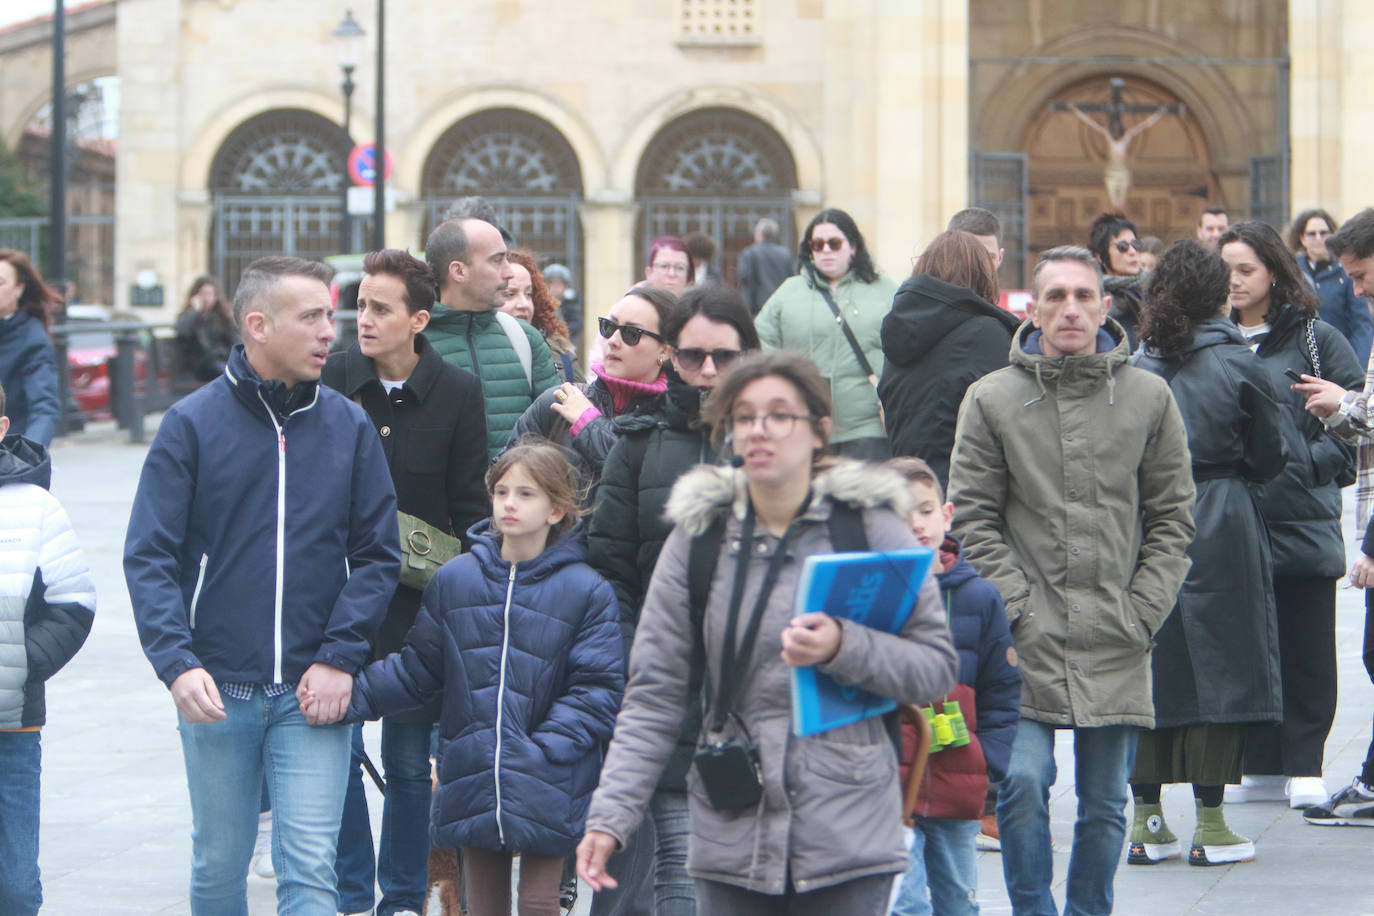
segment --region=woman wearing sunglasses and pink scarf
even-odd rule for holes
[[[877,271],[853,218],[843,210],[828,208],[815,215],[803,233],[799,252],[800,274],[785,281],[762,307],[754,321],[764,348],[793,350],[815,362],[830,385],[834,411],[831,449],[843,456],[881,461],[891,456],[875,388],[884,368],[880,334],[882,321],[890,310],[898,285]],[[837,321],[836,310],[844,322]],[[846,325],[854,341],[845,332]]]
[[[507,448],[515,445],[524,437],[540,437],[560,446],[579,472],[585,494],[583,506],[593,506],[595,489],[608,454],[623,430],[652,426],[663,411],[663,395],[669,382],[663,370],[671,351],[662,332],[676,305],[676,297],[665,289],[640,285],[631,290],[598,321],[598,332],[603,341],[603,361],[589,367],[596,378],[585,384],[564,383],[542,393],[515,423]]]

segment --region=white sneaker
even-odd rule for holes
[[[1283,801],[1288,799],[1287,782],[1283,776],[1265,775],[1257,776],[1245,775],[1239,785],[1227,785],[1224,792],[1224,802],[1230,804],[1252,802]],[[1324,801],[1326,796],[1317,802]]]
[[[1330,796],[1326,789],[1324,782],[1321,777],[1294,777],[1288,780],[1286,791],[1291,809],[1305,809],[1324,803]]]
[[[272,861],[271,833],[272,829],[272,812],[260,812],[257,837],[255,843],[254,852],[249,871],[250,875],[266,879],[275,879],[276,875]]]

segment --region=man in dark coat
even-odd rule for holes
[[[763,217],[756,225],[754,235],[755,242],[740,253],[737,264],[737,280],[739,289],[744,295],[752,315],[756,315],[771,295],[794,271],[793,253],[779,243],[779,227],[776,221]]]

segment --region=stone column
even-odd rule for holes
[[[120,147],[116,162],[115,307],[120,310],[129,306],[129,289],[139,271],[152,270],[164,288],[165,316],[173,314],[187,280],[178,248],[180,211],[176,191],[180,167],[181,55],[181,0],[121,0],[116,26],[117,55],[120,62]]]
[[[1374,144],[1374,94],[1367,88],[1374,85],[1374,61],[1363,46],[1374,29],[1374,9],[1364,0],[1292,0],[1288,3],[1291,65],[1291,209],[1295,212],[1308,207],[1325,207],[1341,220],[1374,203],[1374,173],[1367,167],[1368,151]]]
[[[1369,50],[1370,35],[1374,35],[1374,6],[1366,0],[1341,0],[1321,4],[1322,8],[1338,7],[1340,11],[1326,17],[1338,19],[1334,26],[1340,36],[1339,54],[1332,61],[1340,67],[1340,194],[1335,206],[1338,217],[1343,219],[1374,203],[1374,173],[1369,164],[1370,151],[1374,148],[1374,59]]]
[[[832,13],[828,4],[826,17],[825,152],[831,181],[825,191],[825,204],[849,210],[861,226],[879,269],[898,279],[910,272],[910,260],[967,200],[968,12],[965,0],[855,0]]]
[[[635,223],[639,207],[632,201],[611,193],[604,193],[581,203],[579,207],[583,233],[584,288],[579,290],[584,310],[584,328],[581,340],[574,341],[580,355],[590,354],[595,332],[595,319],[605,314],[639,278],[634,275]]]

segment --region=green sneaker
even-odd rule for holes
[[[1167,827],[1160,804],[1145,804],[1138,797],[1134,801],[1134,818],[1127,859],[1129,865],[1151,865],[1181,856],[1181,845],[1178,839]]]
[[[1210,808],[1195,800],[1197,815],[1197,826],[1193,837],[1188,864],[1196,866],[1210,866],[1252,861],[1255,857],[1255,846],[1250,840],[1233,833],[1226,825],[1221,806]]]

